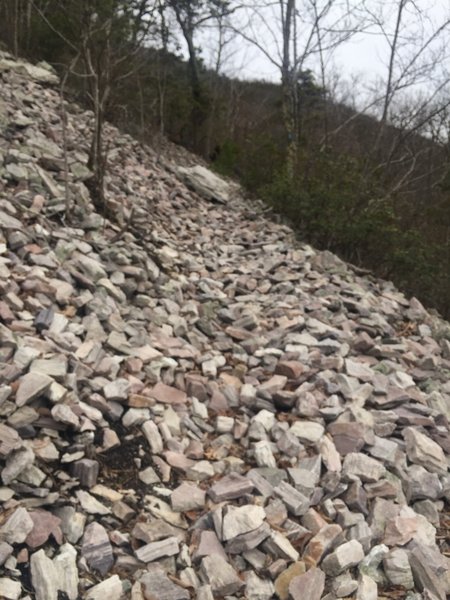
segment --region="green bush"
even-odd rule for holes
[[[261,189],[261,196],[276,212],[286,217],[302,239],[322,249],[331,250],[350,262],[372,269],[377,275],[394,280],[401,289],[417,296],[428,305],[442,305],[442,294],[449,294],[448,269],[445,258],[449,252],[440,246],[431,244],[418,229],[405,229],[399,217],[395,213],[393,199],[386,197],[377,180],[368,180],[355,160],[348,157],[325,153],[307,161],[304,155],[299,161],[301,166],[295,178],[291,181],[284,172],[275,177],[274,181]]]

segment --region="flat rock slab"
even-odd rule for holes
[[[205,167],[198,165],[190,168],[184,167],[178,167],[177,171],[180,177],[201,196],[208,200],[211,200],[225,204],[229,199],[231,190],[231,186],[223,179]]]
[[[149,391],[149,395],[153,398],[159,402],[170,404],[183,404],[186,402],[187,398],[186,394],[182,391],[178,389],[171,386],[166,385],[162,383],[158,383]]]
[[[39,397],[47,391],[55,380],[53,378],[45,374],[34,372],[36,373],[28,373],[21,378],[15,400],[17,406],[21,407]]]

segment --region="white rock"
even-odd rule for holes
[[[241,507],[229,506],[223,517],[222,526],[222,535],[224,541],[232,539],[237,536],[257,529],[263,522],[265,517],[265,512],[262,507],[254,505],[246,505]]]
[[[324,428],[321,424],[311,421],[296,421],[290,428],[290,432],[299,438],[300,441],[304,443],[309,443],[313,444],[318,442],[322,437],[324,433]]]
[[[89,589],[86,593],[85,600],[122,600],[124,591],[122,583],[118,575],[114,575]]]
[[[272,448],[270,442],[264,440],[254,443],[254,454],[256,462],[259,467],[265,467],[276,468],[276,462],[272,452]]]
[[[30,560],[31,572],[31,580],[34,590],[35,590],[36,600],[58,600],[58,591],[60,583],[58,570],[51,559],[46,556],[45,552],[42,549],[32,555]]]
[[[20,583],[9,578],[5,577],[0,577],[0,598],[7,600],[17,600],[20,598],[22,587]]]

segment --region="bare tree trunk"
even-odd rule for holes
[[[291,38],[293,31],[293,25],[295,18],[295,0],[287,0],[286,5],[283,0],[280,0],[280,4],[282,16],[283,54],[282,59],[281,79],[282,89],[282,109],[283,117],[287,138],[287,150],[286,165],[287,175],[289,179],[293,179],[297,160],[298,150],[297,119],[295,103],[295,88],[297,84],[295,79],[295,69],[291,63],[291,54],[290,50]]]

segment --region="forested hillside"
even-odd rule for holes
[[[98,208],[105,204],[103,178],[108,166],[108,148],[103,144],[101,130],[106,119],[151,144],[163,146],[165,137],[205,157],[222,174],[238,178],[252,195],[259,196],[294,225],[301,239],[337,253],[357,266],[371,270],[449,317],[450,313],[450,191],[448,129],[450,96],[446,68],[446,45],[449,34],[448,15],[433,23],[425,7],[402,0],[391,3],[389,16],[383,13],[383,3],[348,3],[345,12],[339,2],[314,0],[249,3],[218,0],[133,0],[92,0],[88,2],[45,0],[4,0],[0,2],[1,40],[13,53],[49,61],[61,73],[63,89],[95,111],[96,123],[88,166],[94,172],[89,188]],[[342,74],[327,70],[327,58],[362,30],[386,37],[388,51],[385,75],[371,95],[363,95],[356,83],[346,94],[336,82]],[[279,73],[279,83],[248,81],[224,74],[227,54],[244,41],[252,43],[257,51],[268,54]],[[201,49],[206,30],[214,50]],[[271,53],[263,43],[268,36],[274,38]],[[255,25],[270,5],[270,18]]]

